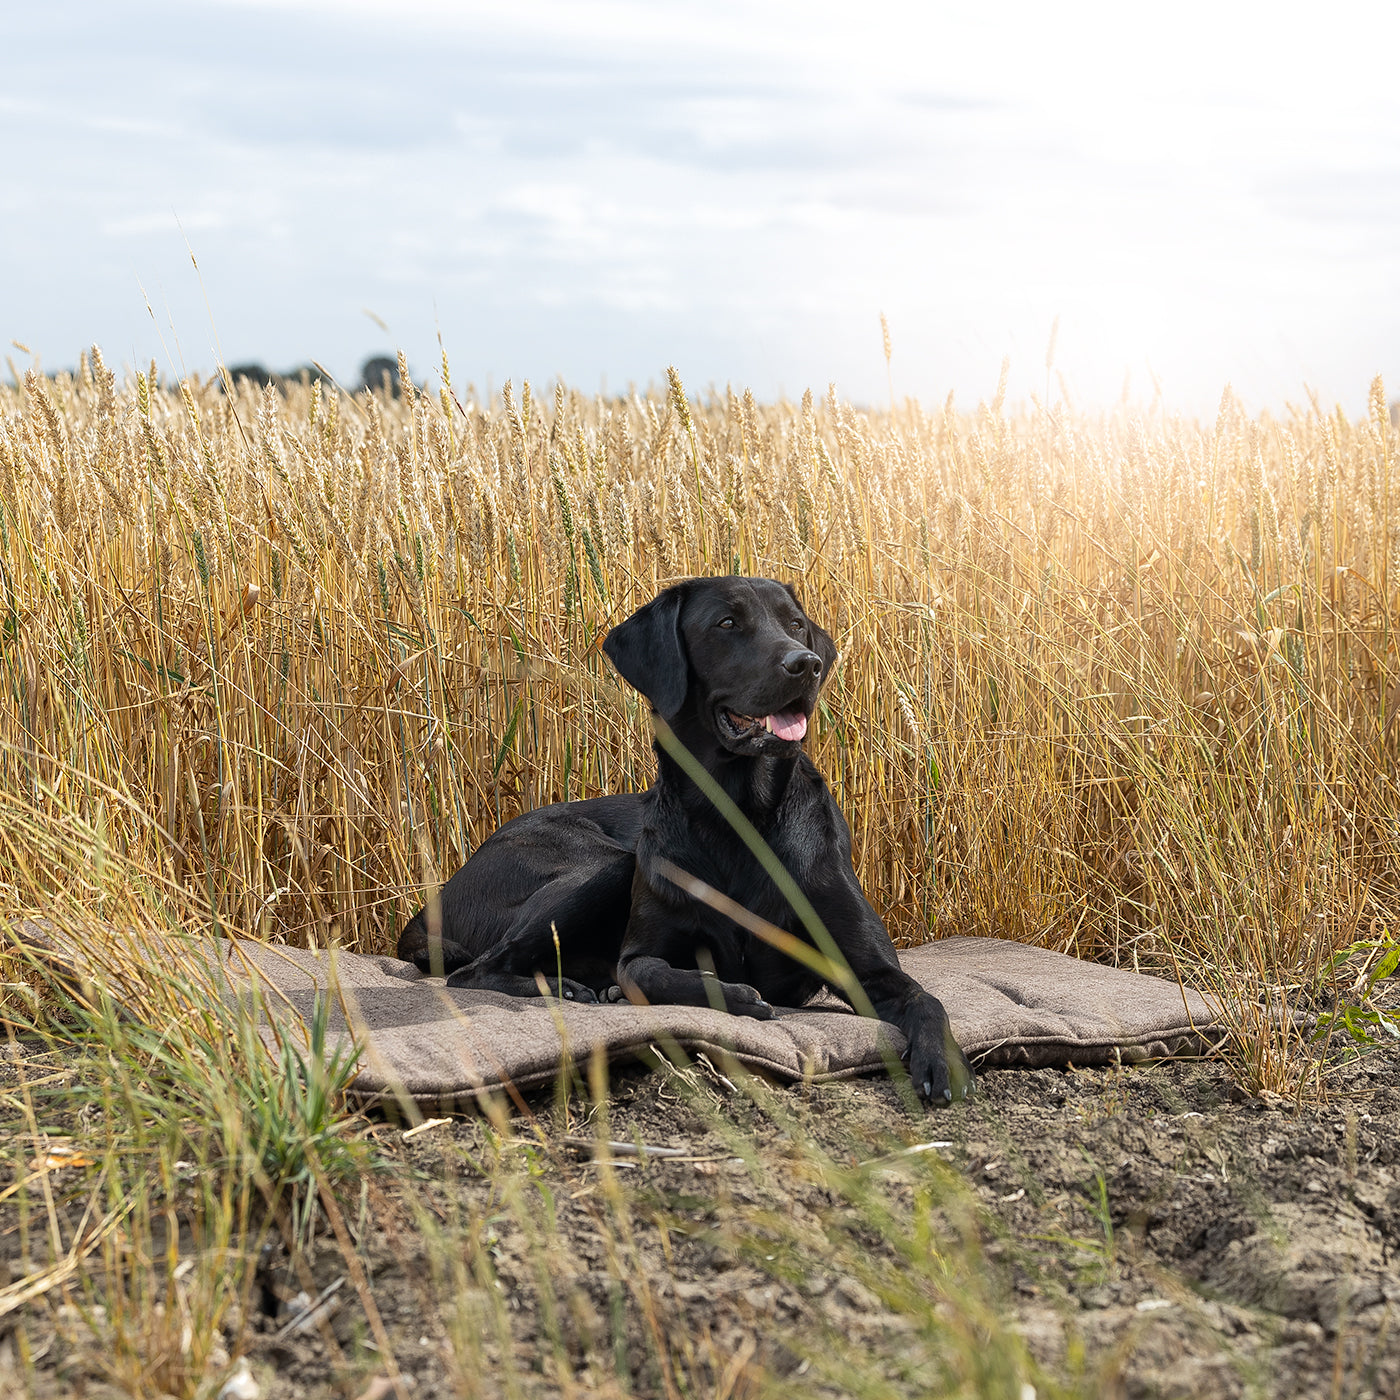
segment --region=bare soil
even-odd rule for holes
[[[913,1117],[892,1084],[878,1079],[758,1093],[731,1092],[717,1072],[631,1069],[614,1074],[607,1137],[684,1154],[601,1166],[581,1140],[598,1131],[582,1109],[539,1095],[502,1140],[480,1116],[455,1118],[405,1140],[401,1124],[373,1127],[387,1167],[345,1211],[382,1326],[413,1397],[515,1393],[747,1394],[773,1383],[787,1394],[927,1394],[930,1372],[909,1360],[921,1343],[898,1285],[923,1207],[949,1246],[949,1291],[938,1305],[951,1320],[985,1305],[1023,1340],[1039,1368],[1040,1395],[1387,1397],[1400,1396],[1400,1086],[1400,1052],[1382,1049],[1336,1070],[1326,1105],[1301,1108],[1242,1097],[1220,1064],[1196,1060],[1108,1070],[987,1071],[972,1103]],[[374,1326],[325,1221],[308,1249],[265,1249],[246,1315],[227,1319],[228,1347],[244,1351],[266,1400],[387,1394]],[[109,1395],[100,1364],[56,1292],[0,1323],[23,1331],[33,1393]],[[839,1170],[879,1157],[874,1207],[811,1167],[816,1147]],[[451,1273],[450,1230],[485,1243],[490,1266]],[[339,1278],[322,1320],[300,1331],[288,1321]],[[992,1359],[981,1392],[1015,1394]],[[0,1208],[0,1241],[14,1241],[13,1202]]]

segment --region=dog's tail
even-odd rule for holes
[[[406,924],[399,936],[396,953],[400,959],[414,964],[420,971],[433,976],[447,975],[474,960],[468,950],[449,940],[433,936],[429,928],[426,908],[419,910]]]
[[[396,953],[401,960],[417,963],[418,956],[427,949],[428,934],[424,909],[420,909],[408,922],[401,931],[397,942]]]

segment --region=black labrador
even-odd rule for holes
[[[807,940],[803,924],[744,843],[678,763],[658,744],[658,780],[648,792],[561,803],[523,814],[496,830],[441,888],[437,903],[417,912],[399,936],[398,955],[426,971],[447,972],[449,985],[538,996],[542,979],[554,993],[580,1001],[624,995],[635,1003],[721,1004],[732,1013],[768,1019],[774,1005],[801,1006],[823,986],[823,978],[662,876],[668,862],[769,923]],[[966,1096],[975,1084],[972,1069],[953,1038],[942,1004],[901,969],[888,932],[862,891],[852,864],[849,827],[803,746],[818,693],[837,659],[833,639],[805,614],[792,588],[769,579],[692,579],[669,588],[607,634],[603,651],[761,833],[823,921],[877,1015],[905,1032],[912,1081],[933,1104]]]

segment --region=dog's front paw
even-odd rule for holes
[[[764,1020],[772,1019],[775,1015],[774,1008],[766,1002],[755,988],[747,984],[720,983],[726,1010],[731,1014],[745,1016],[755,1019]]]
[[[932,1108],[966,1099],[974,1092],[976,1079],[971,1065],[955,1038],[941,1003],[930,997],[932,1008],[926,1008],[909,1038],[908,1069],[916,1089]]]

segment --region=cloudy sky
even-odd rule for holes
[[[1003,355],[1011,356],[1013,396],[1043,388],[1049,327],[1060,316],[1056,363],[1081,404],[1162,391],[1173,407],[1210,413],[1227,379],[1257,408],[1300,399],[1309,387],[1358,411],[1377,371],[1400,390],[1400,15],[1381,5],[945,3],[519,0],[515,3],[205,0],[159,3],[6,6],[0,56],[0,331],[58,369],[96,340],[110,361],[209,371],[218,355],[285,368],[314,358],[351,384],[363,357],[402,345],[419,375],[434,371],[440,333],[458,382],[564,378],[588,390],[658,380],[673,361],[691,389],[730,382],[770,395],[834,381],[857,401],[888,397],[878,315],[890,318],[895,392],[938,402],[952,388],[966,405],[992,393]]]

